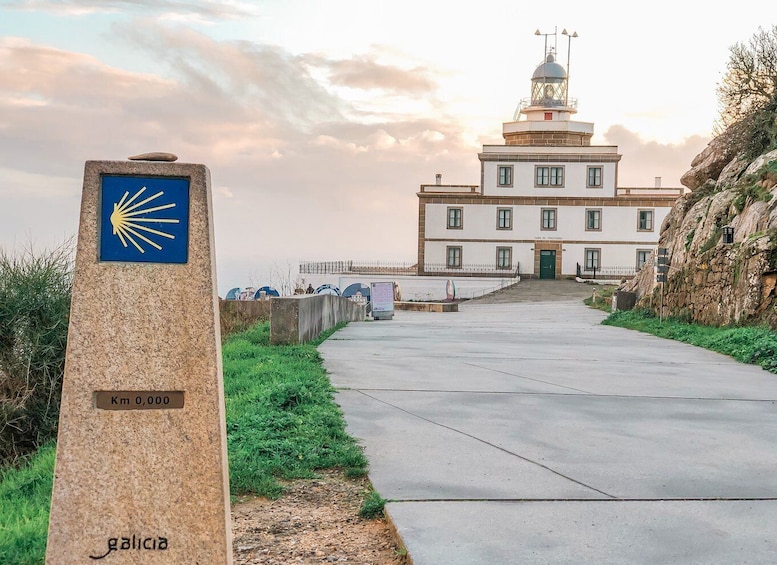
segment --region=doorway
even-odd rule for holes
[[[556,279],[556,250],[540,250],[540,264],[539,279]]]

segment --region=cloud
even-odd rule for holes
[[[97,13],[115,13],[154,14],[165,19],[205,21],[215,19],[233,19],[258,13],[257,8],[246,2],[222,0],[90,0],[6,0],[5,7],[18,10],[46,12],[63,15],[80,16]]]
[[[379,89],[395,93],[412,94],[421,94],[430,92],[435,89],[435,83],[430,77],[430,70],[422,67],[417,67],[407,70],[392,66],[382,64],[363,56],[347,60],[338,60],[326,62],[330,72],[330,80],[334,85],[366,90]]]
[[[697,135],[686,138],[679,144],[665,144],[643,139],[637,134],[620,125],[609,127],[604,134],[605,143],[618,146],[619,153],[623,155],[619,165],[619,174],[618,185],[622,187],[654,187],[655,177],[662,177],[662,187],[681,187],[680,178],[690,168],[690,164],[694,157],[703,150],[710,141],[709,137]]]
[[[414,261],[417,247],[417,196],[419,184],[433,181],[436,172],[453,182],[476,183],[480,173],[476,149],[463,139],[460,123],[439,111],[416,115],[393,105],[357,111],[322,74],[339,64],[319,57],[315,68],[309,56],[292,54],[277,46],[214,40],[188,29],[146,21],[141,25],[115,26],[113,38],[133,50],[143,49],[154,66],[141,73],[113,67],[91,56],[12,38],[0,39],[0,170],[4,170],[6,206],[0,207],[0,245],[14,242],[27,225],[37,236],[60,235],[75,228],[84,160],[121,158],[151,150],[177,153],[181,161],[205,163],[212,171],[219,276],[228,284],[245,284],[241,277],[267,262],[323,258],[342,258]],[[425,95],[432,107],[440,107],[432,80]],[[419,87],[396,72],[393,76],[404,89]],[[365,58],[358,65],[371,67]]]

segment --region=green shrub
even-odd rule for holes
[[[56,437],[62,378],[64,367],[72,283],[72,244],[68,242],[52,250],[36,253],[29,248],[18,254],[10,255],[0,250],[0,468],[11,464],[19,457],[34,451],[41,445]]]
[[[364,500],[359,511],[359,515],[364,518],[373,519],[383,517],[386,500],[380,496],[377,492],[372,490]]]
[[[686,252],[688,252],[693,241],[693,239],[695,235],[696,228],[692,228],[688,233],[686,237],[685,248]]]

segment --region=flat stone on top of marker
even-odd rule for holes
[[[128,157],[128,160],[139,161],[148,161],[169,162],[173,162],[177,161],[178,157],[172,153],[162,152],[150,152]]]

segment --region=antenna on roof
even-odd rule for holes
[[[554,26],[554,33],[542,33],[538,28],[535,32],[535,35],[544,36],[545,40],[543,59],[544,61],[548,54],[548,36],[553,35],[554,37],[554,43],[553,50],[557,51],[556,46],[557,48],[557,26]]]
[[[570,65],[571,43],[571,39],[579,37],[576,31],[573,31],[570,35],[565,28],[560,32],[568,37],[568,46],[567,69],[567,92],[565,101],[565,105],[568,105],[569,81],[570,73]]]

